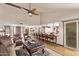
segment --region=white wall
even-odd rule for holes
[[[57,44],[59,44],[64,45],[64,41],[63,34],[64,33],[63,30],[63,24],[64,23],[60,22],[59,29],[59,33],[57,39]]]
[[[52,12],[46,13],[42,13],[41,18],[41,24],[46,24],[56,22],[66,20],[77,18],[79,18],[79,10],[67,10],[69,11],[64,11]]]

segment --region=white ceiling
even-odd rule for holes
[[[36,11],[43,12],[54,12],[67,11],[72,11],[76,10],[74,11],[79,10],[79,3],[32,3],[32,8],[36,8],[38,10]],[[16,5],[21,6],[27,8],[29,8],[29,4],[27,3],[16,3]],[[4,5],[7,6],[9,5]],[[11,6],[8,7],[11,7],[12,8]],[[13,9],[14,8],[15,8],[14,6]]]
[[[66,20],[70,19],[79,18],[79,4],[77,3],[32,3],[32,8],[36,8],[37,10],[38,11],[42,13],[38,16],[33,15],[31,18],[27,16],[29,15],[25,13],[28,11],[21,10],[17,8],[4,4],[0,4],[0,19],[1,19],[0,22],[3,23],[1,21],[6,20],[6,22],[10,21],[14,23],[16,22],[14,21],[18,21],[16,23],[20,22],[18,23],[23,22],[25,24],[32,24],[30,25],[35,24],[44,24],[53,22]],[[15,5],[21,6],[27,8],[29,8],[29,4],[27,3],[16,3]],[[11,19],[13,20],[10,20]]]

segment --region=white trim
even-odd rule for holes
[[[66,24],[64,22],[64,47],[66,47]]]
[[[77,43],[77,50],[78,48],[78,34],[79,36],[78,31],[78,21],[76,21],[77,28],[76,31],[77,32],[76,35],[77,41],[76,39]]]

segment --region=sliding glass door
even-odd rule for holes
[[[79,20],[71,20],[73,21],[68,21],[64,22],[64,46],[70,48],[77,49],[78,51],[79,47]]]
[[[66,44],[68,47],[77,48],[77,37],[76,33],[77,31],[77,27],[76,22],[69,22],[71,23],[66,23]]]

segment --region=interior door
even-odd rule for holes
[[[76,31],[77,27],[76,22],[69,22],[71,23],[66,23],[66,29],[65,27],[66,35],[66,46],[74,48],[77,48],[77,35],[76,37],[77,29]]]

